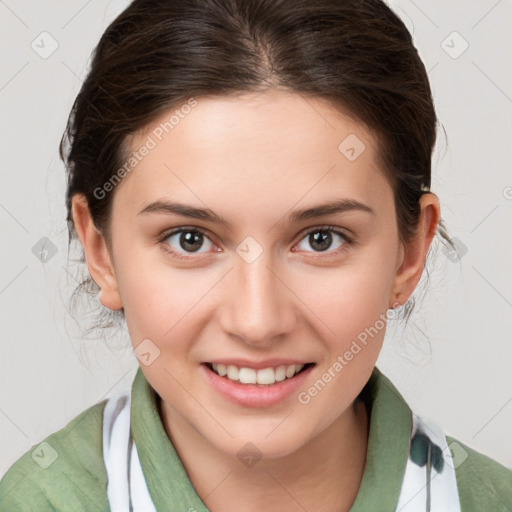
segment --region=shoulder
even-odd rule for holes
[[[90,510],[109,511],[106,491],[107,487],[107,478],[103,459],[102,436],[102,417],[106,399],[81,413],[60,430],[45,438],[42,442],[35,445],[18,459],[9,469],[0,482],[0,508],[3,512],[26,511],[37,510],[41,512],[58,510],[63,512],[68,511],[76,512]]]
[[[497,512],[509,512],[512,508],[512,471],[484,454],[478,452],[450,436],[446,436],[448,445],[453,458],[461,506],[461,512],[474,512],[486,510]]]

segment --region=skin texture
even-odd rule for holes
[[[200,370],[201,363],[235,356],[255,361],[277,357],[290,358],[316,363],[300,390],[306,390],[343,355],[361,332],[375,324],[393,304],[404,304],[418,283],[441,212],[437,195],[428,192],[421,197],[421,215],[416,236],[406,247],[399,242],[392,189],[378,166],[375,138],[366,128],[320,99],[305,98],[292,92],[272,90],[233,97],[204,97],[116,187],[111,222],[111,250],[92,222],[83,196],[73,197],[73,216],[92,277],[102,290],[101,303],[112,310],[123,307],[134,349],[147,338],[161,351],[157,358],[141,370],[162,399],[160,412],[166,431],[176,448],[199,495],[213,512],[235,510],[242,502],[245,510],[349,510],[360,485],[367,447],[368,421],[364,406],[352,404],[370,376],[381,348],[386,328],[382,328],[307,405],[299,402],[295,393],[276,405],[262,408],[246,407],[230,402],[213,389]],[[229,228],[219,224],[162,213],[139,214],[150,202],[167,199],[210,209],[231,223]],[[289,224],[289,212],[343,198],[357,200],[371,207],[374,213],[353,210]],[[352,245],[333,232],[331,244],[322,252],[307,231],[331,225],[355,239]],[[161,241],[168,230],[181,227],[204,229],[206,235],[194,250],[180,244],[180,233]],[[352,162],[337,147],[351,133],[365,144],[365,150]],[[237,452],[250,441],[264,457],[251,468],[240,462]],[[249,264],[236,250],[250,236],[263,252]],[[130,141],[130,148],[136,151],[170,113],[166,114]]]

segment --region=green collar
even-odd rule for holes
[[[360,396],[365,401],[370,418],[370,427],[366,462],[360,487],[350,512],[365,512],[369,510],[378,510],[382,512],[394,512],[397,505],[408,456],[411,427],[411,411],[402,397],[390,381],[375,367]],[[208,512],[207,508],[198,495],[189,479],[185,469],[166,433],[159,415],[155,393],[139,367],[133,383],[131,416],[132,430],[142,468],[149,492],[157,511],[181,512],[194,509],[198,512]]]

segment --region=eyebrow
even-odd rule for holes
[[[178,202],[165,200],[157,200],[144,207],[137,215],[145,215],[155,213],[161,213],[182,216],[218,224],[231,228],[228,221],[208,208],[200,208]],[[352,199],[341,199],[318,205],[304,209],[295,210],[288,215],[288,219],[289,223],[296,223],[302,221],[319,217],[352,211],[359,211],[368,213],[374,216],[374,210],[367,205],[359,201]]]

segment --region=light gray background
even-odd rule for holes
[[[512,141],[511,0],[450,1],[402,0],[390,3],[414,34],[415,42],[429,72],[438,115],[448,134],[448,146],[441,130],[433,163],[433,191],[438,194],[450,234],[458,239],[462,256],[458,259],[438,249],[426,295],[405,329],[395,322],[389,326],[379,366],[401,391],[413,410],[438,422],[448,433],[512,468],[512,356],[512,232]],[[1,328],[0,475],[21,455],[88,407],[130,385],[138,363],[122,337],[116,350],[99,338],[84,341],[66,309],[75,282],[77,268],[68,264],[67,237],[64,202],[65,174],[57,149],[70,108],[85,74],[90,53],[110,20],[128,3],[96,0],[48,1],[0,1],[2,60],[0,82],[2,167],[0,197],[1,248],[0,300]],[[43,264],[31,250],[45,236],[56,245],[57,254]],[[59,47],[44,59],[30,45],[49,52],[53,37]],[[466,41],[469,47],[458,56]]]

